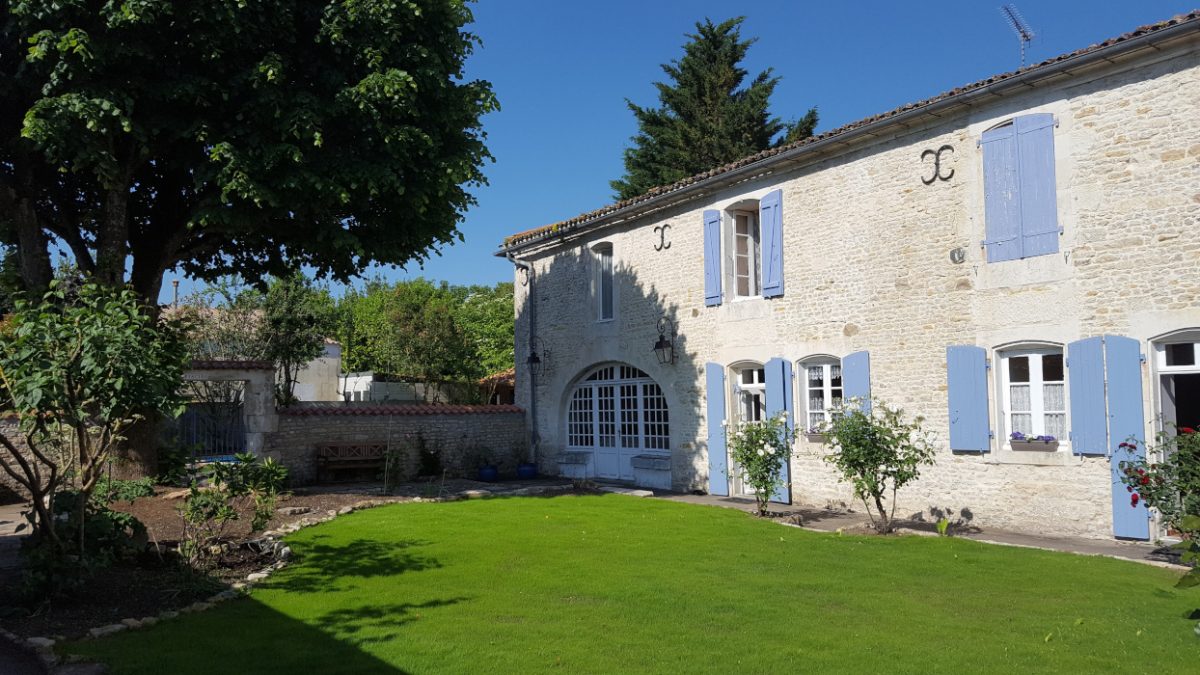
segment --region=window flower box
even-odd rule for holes
[[[828,434],[818,427],[811,427],[802,433],[807,441],[815,443],[825,443],[828,439]]]
[[[1010,445],[1013,451],[1029,451],[1052,452],[1057,451],[1060,443],[1056,437],[1048,435],[1032,436],[1028,436],[1020,432],[1013,432],[1010,436]]]

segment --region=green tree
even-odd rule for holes
[[[465,382],[513,366],[513,332],[512,283],[502,283],[495,286],[454,286],[415,279],[388,284],[380,280],[370,281],[361,291],[349,291],[339,303],[339,338],[343,346],[343,366],[350,371],[371,371],[415,377],[431,381],[446,380]]]
[[[659,94],[660,108],[645,108],[626,100],[637,121],[639,130],[624,154],[625,176],[610,183],[618,200],[640,195],[657,186],[662,186],[767,149],[776,142],[789,143],[811,136],[819,118],[815,107],[793,123],[785,123],[769,114],[769,99],[779,81],[770,68],[760,73],[743,88],[748,72],[740,65],[754,39],[742,40],[740,29],[744,16],[714,24],[708,19],[696,24],[697,33],[686,35],[691,40],[683,46],[685,56],[661,67],[670,81],[655,83]]]
[[[19,418],[19,438],[0,437],[0,468],[29,492],[36,536],[57,551],[84,554],[84,521],[88,499],[112,454],[134,423],[148,413],[171,414],[181,409],[180,384],[187,359],[184,331],[176,322],[152,318],[134,292],[90,284],[69,291],[55,281],[46,295],[37,303],[18,299],[13,317],[0,339],[0,376],[8,404]],[[55,495],[64,487],[74,488],[77,500],[70,512],[79,519],[72,531],[78,534],[78,542],[61,541],[55,523]]]
[[[493,287],[483,286],[471,286],[459,304],[456,313],[457,321],[474,345],[478,361],[485,375],[514,367],[514,325],[513,284],[509,282],[502,282]]]
[[[425,257],[433,247],[461,238],[455,227],[473,200],[466,188],[485,182],[480,166],[490,158],[479,118],[497,107],[489,83],[463,79],[463,65],[478,40],[462,28],[472,20],[468,0],[195,2],[166,0],[108,3],[25,0],[0,6],[0,220],[0,241],[17,247],[24,286],[39,296],[51,280],[50,246],[67,247],[84,274],[110,286],[128,283],[146,300],[157,300],[164,271],[174,268],[206,281],[229,273],[253,280],[286,273],[302,264],[344,281],[370,263],[400,263]]]
[[[317,288],[310,279],[298,272],[288,277],[272,280],[260,303],[262,314],[262,340],[266,358],[274,364],[277,371],[276,400],[283,405],[295,401],[294,387],[300,370],[323,352],[325,338],[329,331],[334,307],[332,299],[324,289]]]

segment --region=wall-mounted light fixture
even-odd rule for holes
[[[676,328],[674,323],[668,317],[661,317],[657,324],[659,335],[653,349],[660,364],[666,365],[675,363],[675,348]]]
[[[542,375],[549,360],[549,351],[545,348],[541,338],[535,336],[531,338],[530,352],[525,361],[526,365],[535,378]]]

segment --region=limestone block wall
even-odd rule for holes
[[[5,472],[0,469],[0,504],[19,501],[27,495],[24,489]],[[0,433],[6,438],[19,450],[25,450],[26,446],[19,431],[16,416],[0,416]],[[0,453],[5,453],[5,459],[8,459],[7,450],[0,448]]]
[[[870,351],[873,394],[924,418],[939,440],[937,464],[900,497],[899,514],[966,508],[977,524],[1043,532],[1111,537],[1111,481],[1107,459],[1058,454],[1038,459],[1010,451],[999,440],[987,455],[953,453],[949,450],[945,350],[948,345],[974,344],[990,350],[1026,340],[1060,344],[1108,332],[1148,341],[1169,331],[1200,326],[1200,153],[1200,53],[1193,43],[986,102],[812,162],[773,171],[622,223],[580,233],[520,251],[535,273],[516,276],[517,354],[528,354],[528,308],[536,303],[537,333],[548,353],[545,372],[533,386],[522,359],[518,359],[516,403],[527,409],[535,396],[542,469],[549,472],[565,446],[566,404],[574,381],[591,366],[608,361],[624,362],[646,371],[665,390],[671,415],[672,485],[677,491],[708,488],[705,362],[723,364]],[[1057,254],[1000,263],[985,263],[982,155],[976,143],[983,131],[1014,115],[1051,112],[1059,123],[1054,134],[1059,226],[1063,227]],[[761,197],[775,188],[783,191],[785,295],[779,299],[727,300],[718,308],[704,306],[702,212]],[[805,503],[850,502],[850,489],[835,480],[819,445],[800,440],[792,469],[794,499]],[[612,244],[618,290],[614,321],[597,322],[591,248],[601,242]],[[651,350],[661,316],[671,317],[679,328],[677,363],[659,366]],[[921,152],[945,146],[942,169],[953,178],[924,185],[932,167]],[[1149,364],[1142,369],[1148,435],[1156,417],[1152,373]],[[999,428],[998,384],[993,382],[990,411]],[[949,253],[964,248],[965,262],[952,263]]]
[[[528,451],[524,411],[514,406],[420,405],[380,405],[345,403],[333,403],[316,406],[295,406],[280,411],[277,431],[267,435],[264,454],[286,464],[293,485],[313,483],[317,478],[316,447],[324,443],[387,443],[404,454],[403,465],[405,478],[416,477],[420,465],[419,444],[438,454],[442,466],[451,477],[473,475],[483,459],[497,465],[502,474],[515,473],[517,464],[526,460]]]

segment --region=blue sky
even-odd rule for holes
[[[784,119],[796,118],[813,105],[819,107],[821,132],[1019,66],[1019,43],[998,10],[1001,0],[927,0],[923,2],[805,2],[801,0],[610,0],[586,3],[567,0],[481,0],[474,5],[476,21],[471,28],[484,42],[468,62],[469,77],[490,80],[503,108],[483,120],[495,162],[484,168],[490,184],[474,191],[478,202],[459,227],[466,241],[445,249],[422,268],[373,270],[392,280],[420,276],[462,284],[511,280],[511,266],[492,255],[505,235],[565,219],[612,202],[608,181],[623,174],[622,151],[637,128],[624,100],[655,106],[654,81],[662,79],[660,64],[679,57],[685,36],[699,19],[746,15],[742,35],[759,38],[744,63],[752,75],[770,66],[782,79],[772,100],[772,112]],[[1027,55],[1030,63],[1071,51],[1192,9],[1188,2],[1145,0],[1121,2],[1026,0],[1015,3],[1037,34]]]

